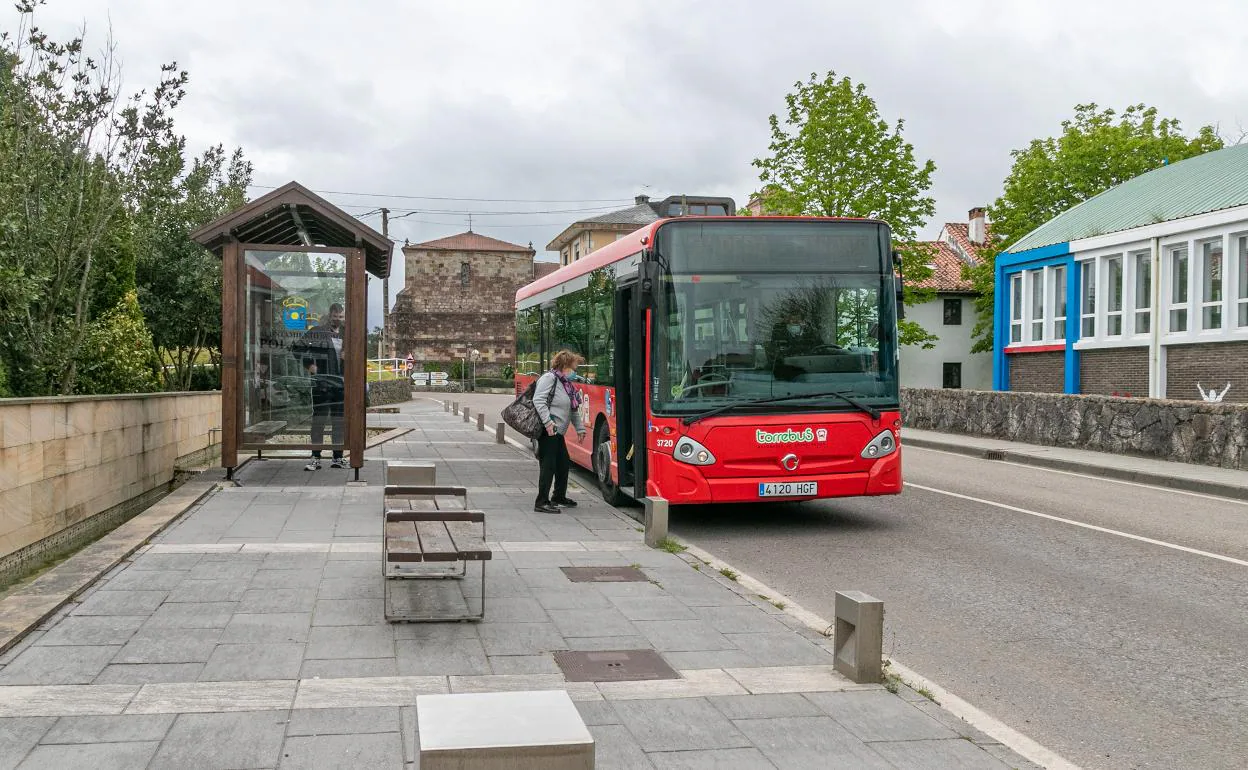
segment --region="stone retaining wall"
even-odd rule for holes
[[[1213,466],[1248,470],[1248,404],[1212,403],[1038,393],[952,390],[905,389],[902,394],[903,426],[1045,445],[1102,451]]]
[[[377,406],[404,402],[410,400],[413,388],[410,381],[406,379],[395,379],[371,382],[368,385],[368,406]]]
[[[30,555],[43,544],[56,544],[60,533],[81,529],[85,521],[104,514],[110,517],[129,503],[171,483],[178,459],[201,453],[220,441],[220,392],[196,392],[87,397],[62,397],[0,400],[0,567]]]

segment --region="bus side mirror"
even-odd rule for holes
[[[641,300],[643,307],[652,307],[655,303],[662,273],[660,263],[653,261],[643,261],[640,266],[640,288]]]
[[[903,290],[904,286],[902,277],[899,274],[894,276],[894,280],[896,299],[897,317],[900,321],[905,318],[904,294]]]

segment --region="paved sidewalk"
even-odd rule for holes
[[[1241,470],[1187,463],[1175,462],[1097,451],[1048,446],[910,428],[902,428],[902,444],[1037,466],[1240,499],[1248,499],[1248,474]]]
[[[902,685],[896,696],[879,685],[855,685],[831,670],[830,641],[690,556],[646,549],[638,526],[580,486],[571,490],[582,506],[559,516],[532,514],[534,460],[422,399],[404,404],[400,414],[370,415],[370,424],[414,428],[410,433],[370,450],[361,484],[349,484],[347,471],[303,472],[303,460],[250,462],[239,475],[241,486],[220,488],[0,659],[0,768],[413,768],[418,759],[414,697],[420,693],[567,689],[596,739],[598,768],[1019,768],[1033,765]],[[383,620],[380,566],[381,457],[436,459],[439,483],[467,486],[472,506],[485,510],[495,559],[487,563],[486,620],[475,624],[388,624]],[[656,650],[681,676],[670,680],[568,683],[552,655],[559,650]],[[561,567],[638,567],[649,582],[572,583]]]

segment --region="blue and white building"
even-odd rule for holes
[[[1028,234],[996,259],[993,389],[1199,400],[1205,391],[1225,392],[1224,401],[1248,402],[1248,146],[1236,146],[1163,166],[1110,189],[1070,209]]]

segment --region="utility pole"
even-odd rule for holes
[[[389,304],[389,273],[382,280],[383,304],[383,320],[378,349],[378,358],[388,358],[386,340],[386,331],[388,326]],[[382,219],[382,234],[388,240],[389,209],[382,207],[380,211]],[[391,252],[394,245],[391,245]]]

